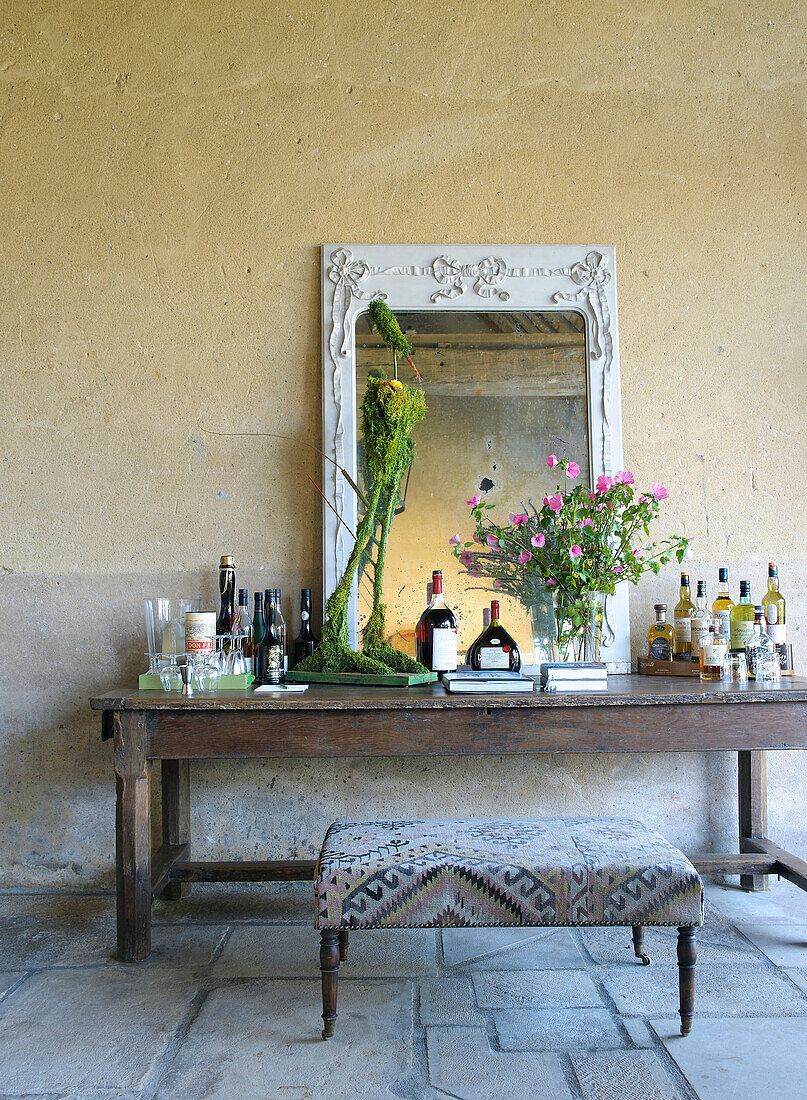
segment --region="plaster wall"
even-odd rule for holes
[[[0,696],[0,875],[5,886],[107,885],[114,859],[112,755],[86,705],[89,695],[133,678],[142,666],[141,596],[214,593],[218,554],[235,553],[244,583],[320,590],[320,506],[304,475],[319,472],[316,454],[287,440],[212,433],[277,432],[317,446],[320,414],[319,241],[330,240],[470,242],[613,242],[617,244],[625,454],[639,481],[663,480],[671,492],[663,523],[694,538],[693,574],[714,581],[719,561],[760,590],[767,558],[779,560],[799,669],[806,672],[804,361],[806,8],[789,2],[514,3],[320,0],[317,4],[5,0],[0,7],[0,230],[3,282],[0,314],[2,649]],[[505,803],[519,813],[631,810],[688,848],[728,847],[735,833],[735,763],[729,755],[632,757],[434,760],[213,765],[193,769],[195,849],[198,855],[308,854],[335,815],[495,812]],[[788,848],[805,850],[804,757],[796,753],[771,757],[771,834]],[[673,569],[633,595],[634,649],[640,650],[654,598],[676,599]]]

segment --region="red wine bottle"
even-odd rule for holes
[[[500,602],[495,600],[491,602],[491,623],[473,643],[468,652],[467,661],[472,670],[482,671],[493,670],[507,670],[516,672],[520,671],[521,665],[520,651],[514,639],[500,624]]]
[[[255,686],[280,684],[284,681],[283,651],[281,638],[277,623],[277,611],[275,605],[275,589],[269,589],[270,597],[267,610],[265,632],[261,642],[256,652],[255,667]]]
[[[444,672],[457,670],[457,620],[453,612],[447,606],[443,597],[441,571],[434,571],[432,585],[433,596],[430,603],[421,616],[416,630],[417,658],[428,670],[438,672],[441,680]]]
[[[301,626],[300,632],[294,642],[294,663],[295,667],[308,657],[313,655],[317,642],[311,628],[311,588],[303,588],[301,592],[300,608]]]

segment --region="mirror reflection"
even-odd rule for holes
[[[539,501],[557,485],[555,476],[545,463],[548,453],[564,454],[580,463],[582,481],[590,484],[585,319],[575,311],[505,312],[444,311],[395,313],[413,349],[413,359],[424,381],[419,384],[407,362],[398,363],[399,378],[410,384],[423,386],[428,415],[412,432],[417,458],[402,481],[385,570],[388,629],[394,645],[415,655],[414,628],[426,602],[432,569],[443,569],[446,600],[458,616],[460,659],[482,627],[483,611],[493,598],[501,598],[502,621],[528,659],[532,649],[530,624],[521,604],[481,586],[485,582],[467,577],[450,552],[448,540],[457,531],[465,542],[472,536],[467,500],[477,492],[504,518],[530,498]],[[356,401],[360,406],[370,368],[380,367],[392,375],[391,353],[373,329],[366,312],[356,319]],[[367,560],[359,572],[359,629],[364,625],[372,603],[372,564]],[[357,408],[357,468],[362,489],[367,482],[362,459],[361,420]]]

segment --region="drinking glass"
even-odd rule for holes
[[[723,663],[722,682],[740,685],[746,685],[748,680],[746,657],[744,653],[728,653]]]
[[[781,671],[778,653],[767,654],[758,654],[756,664],[756,683],[781,684]]]
[[[159,654],[180,655],[184,653],[185,645],[184,617],[186,611],[201,611],[201,599],[193,598],[178,598],[157,597],[144,599],[144,607],[150,672],[158,672]]]

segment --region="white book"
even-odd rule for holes
[[[261,685],[253,689],[253,694],[286,693],[294,693],[303,692],[307,690],[309,686],[307,683],[285,683],[276,685]]]
[[[596,682],[589,680],[565,680],[563,681],[551,681],[543,685],[543,691],[548,693],[585,692],[607,692],[608,688],[607,682]]]
[[[442,680],[448,691],[453,693],[476,694],[492,694],[501,693],[505,694],[528,693],[534,692],[536,688],[534,680],[516,673],[499,673],[475,672],[470,674],[464,673],[446,673]]]

